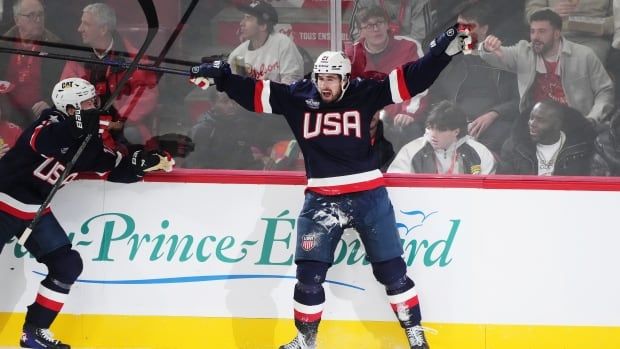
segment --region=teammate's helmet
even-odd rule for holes
[[[342,51],[325,51],[319,56],[315,62],[312,76],[312,80],[316,86],[317,84],[318,74],[335,74],[340,75],[341,79],[342,95],[341,93],[340,99],[341,99],[348,86],[351,73],[351,63],[348,57]]]
[[[59,82],[54,86],[52,94],[52,100],[57,110],[67,114],[67,107],[70,106],[76,109],[80,109],[81,103],[92,98],[96,97],[96,92],[94,86],[89,82],[80,78],[67,78]]]

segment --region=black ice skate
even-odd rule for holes
[[[20,348],[41,349],[70,349],[71,347],[67,344],[65,344],[53,338],[52,332],[47,329],[38,328],[28,325],[24,325],[24,326],[20,341]]]
[[[290,342],[287,344],[280,346],[279,349],[316,349],[315,338],[312,338],[306,337],[302,334],[298,332],[297,336]]]
[[[429,349],[429,345],[425,337],[424,332],[428,329],[419,325],[411,327],[405,328],[405,331],[409,341],[411,349]]]

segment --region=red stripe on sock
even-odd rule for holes
[[[62,308],[64,304],[64,303],[57,302],[48,298],[45,297],[38,293],[35,302],[39,304],[44,307],[54,311],[59,312]]]
[[[320,320],[322,315],[322,311],[318,313],[314,314],[307,314],[294,310],[294,318],[297,320],[304,322],[314,322]]]
[[[415,296],[404,302],[393,304],[395,303],[391,303],[391,308],[392,306],[393,311],[397,311],[397,309],[398,307],[403,305],[407,308],[410,309],[415,307],[419,305],[419,302],[417,294],[416,296]]]

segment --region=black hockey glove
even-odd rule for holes
[[[145,150],[150,151],[154,150],[156,151],[169,153],[172,157],[180,157],[184,158],[194,151],[195,145],[191,138],[183,134],[170,133],[156,136],[149,139],[145,143]]]
[[[166,172],[171,172],[175,163],[174,159],[168,154],[164,152],[138,150],[131,153],[131,165],[133,168],[136,175],[142,177],[146,172],[150,172],[158,170],[162,170]]]
[[[447,58],[458,54],[474,45],[472,38],[469,31],[465,29],[457,23],[449,28],[430,43],[430,51],[433,56],[442,56]]]
[[[90,109],[88,110],[75,110],[75,114],[72,120],[73,121],[72,134],[74,138],[83,138],[88,134],[92,134],[93,136],[97,136],[99,129],[99,120],[102,113],[99,109]]]
[[[231,75],[232,73],[230,66],[226,61],[214,61],[195,66],[190,69],[190,82],[191,82],[203,89],[207,89],[212,82],[208,79],[212,79],[215,84],[217,89],[221,92],[223,91],[222,84],[222,80]]]

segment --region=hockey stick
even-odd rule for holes
[[[79,45],[75,45],[64,43],[59,43],[36,40],[28,41],[34,45],[45,47],[58,48],[65,50],[77,51],[89,53],[92,53],[92,48]],[[165,58],[162,63],[166,63],[190,67],[197,64],[193,62],[175,58]],[[14,37],[9,37],[0,35],[0,41],[3,41],[17,43],[21,42],[21,39]],[[131,54],[124,51],[115,51],[115,54],[122,57],[131,58]],[[142,58],[151,61],[155,61],[156,57],[145,54]],[[217,54],[212,57],[225,56],[229,56],[226,54]],[[65,58],[68,60],[73,60],[70,58]],[[19,53],[22,54],[28,55],[25,53]],[[5,47],[3,45],[0,49]]]
[[[144,55],[148,47],[157,33],[159,26],[158,16],[152,0],[138,0],[147,20],[148,29],[145,40],[137,54],[135,55],[134,60],[127,69],[117,86],[116,90],[113,92],[102,108],[103,111],[109,109],[122,90],[122,88],[136,69],[138,62]],[[66,165],[64,170],[52,188],[45,200],[37,211],[34,217],[28,226],[17,241],[20,245],[24,246],[36,225],[42,216],[43,211],[45,210],[73,167],[77,161],[92,137],[92,134],[89,133],[82,142],[73,157]]]
[[[11,48],[0,47],[0,53],[18,54],[65,61],[69,60],[84,63],[88,63],[116,67],[124,69],[128,69],[135,61],[130,63],[122,61],[108,60],[99,60],[92,58],[58,54],[41,51],[33,51]],[[159,73],[167,73],[185,76],[189,76],[189,71],[171,68],[159,67],[154,65],[136,64],[136,69],[156,72]],[[223,54],[217,55],[206,57],[207,61],[223,59],[226,55]],[[186,62],[191,64],[192,66],[199,65],[199,63]]]

